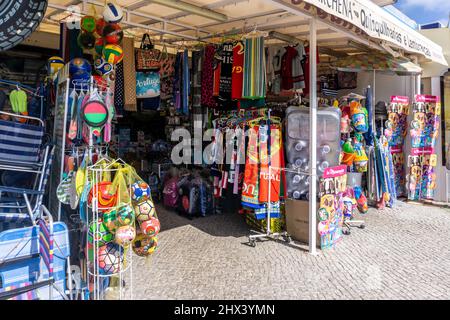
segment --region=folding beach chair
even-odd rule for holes
[[[30,166],[25,167],[5,168],[0,165],[0,169],[11,171],[17,171],[33,173],[36,175],[32,188],[25,188],[6,186],[0,185],[0,231],[10,228],[14,228],[30,224],[35,225],[35,219],[39,216],[44,195],[48,179],[51,172],[51,166],[54,153],[54,147],[46,146],[42,151],[42,166],[40,163],[33,168]]]
[[[60,222],[53,223],[52,214],[42,205],[41,213],[35,226],[8,230],[0,233],[0,299],[29,300],[38,299],[59,300],[68,298],[66,294],[66,284],[72,284],[71,275],[68,271],[70,253],[69,246],[68,228],[64,223]]]

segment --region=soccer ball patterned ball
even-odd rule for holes
[[[146,199],[150,196],[151,192],[149,185],[146,182],[142,181],[136,181],[131,187],[131,194],[132,200],[137,201],[137,202],[141,200]]]
[[[122,226],[117,229],[115,235],[115,239],[116,243],[124,247],[126,247],[133,241],[136,236],[136,231],[134,227],[129,225],[125,226]]]
[[[101,219],[98,219],[98,220],[90,223],[90,225],[88,233],[88,241],[91,245],[92,244],[96,243],[98,247],[103,246],[113,240],[113,235],[107,228]]]
[[[131,205],[125,204],[120,206],[117,210],[117,222],[121,225],[128,225],[132,224],[135,218],[135,213]]]
[[[149,220],[141,222],[140,225],[140,229],[142,233],[148,236],[153,237],[157,235],[159,233],[160,229],[160,224],[159,219],[155,217],[151,217]]]
[[[146,200],[139,202],[136,206],[135,204],[134,210],[136,215],[136,219],[140,222],[146,221],[153,217],[155,213],[155,208],[153,203],[150,199],[146,199]]]
[[[98,266],[101,274],[105,274],[106,275],[118,273],[120,270],[121,265],[123,261],[123,250],[118,244],[112,243],[108,243],[107,245],[103,246],[98,249]]]
[[[135,238],[132,244],[132,248],[134,253],[139,256],[144,257],[148,256],[153,253],[156,249],[158,241],[157,237],[150,237],[146,235],[142,234],[138,234]]]

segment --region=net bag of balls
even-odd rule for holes
[[[154,48],[154,46],[151,40],[149,35],[147,33],[143,35],[140,48],[135,50],[136,66],[136,71],[142,71],[159,70],[161,66],[161,54],[160,50]]]

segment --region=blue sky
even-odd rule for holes
[[[449,17],[450,9],[450,0],[398,0],[395,6],[408,16],[420,24],[431,22],[440,21],[446,26]]]

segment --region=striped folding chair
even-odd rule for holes
[[[43,164],[37,171],[31,171],[36,173],[36,178],[33,188],[23,188],[0,185],[0,231],[23,226],[36,224],[35,220],[39,216],[44,195],[48,179],[51,173],[51,168],[54,152],[54,147],[47,145],[43,151]],[[16,196],[11,199],[11,195]],[[8,169],[13,171],[15,169]]]
[[[52,214],[42,205],[41,214],[35,226],[9,230],[0,233],[0,300],[27,300],[44,299],[52,300],[67,299],[66,290],[66,284],[71,282],[71,276],[68,270],[70,254],[68,232],[67,226],[61,222],[53,223]]]

